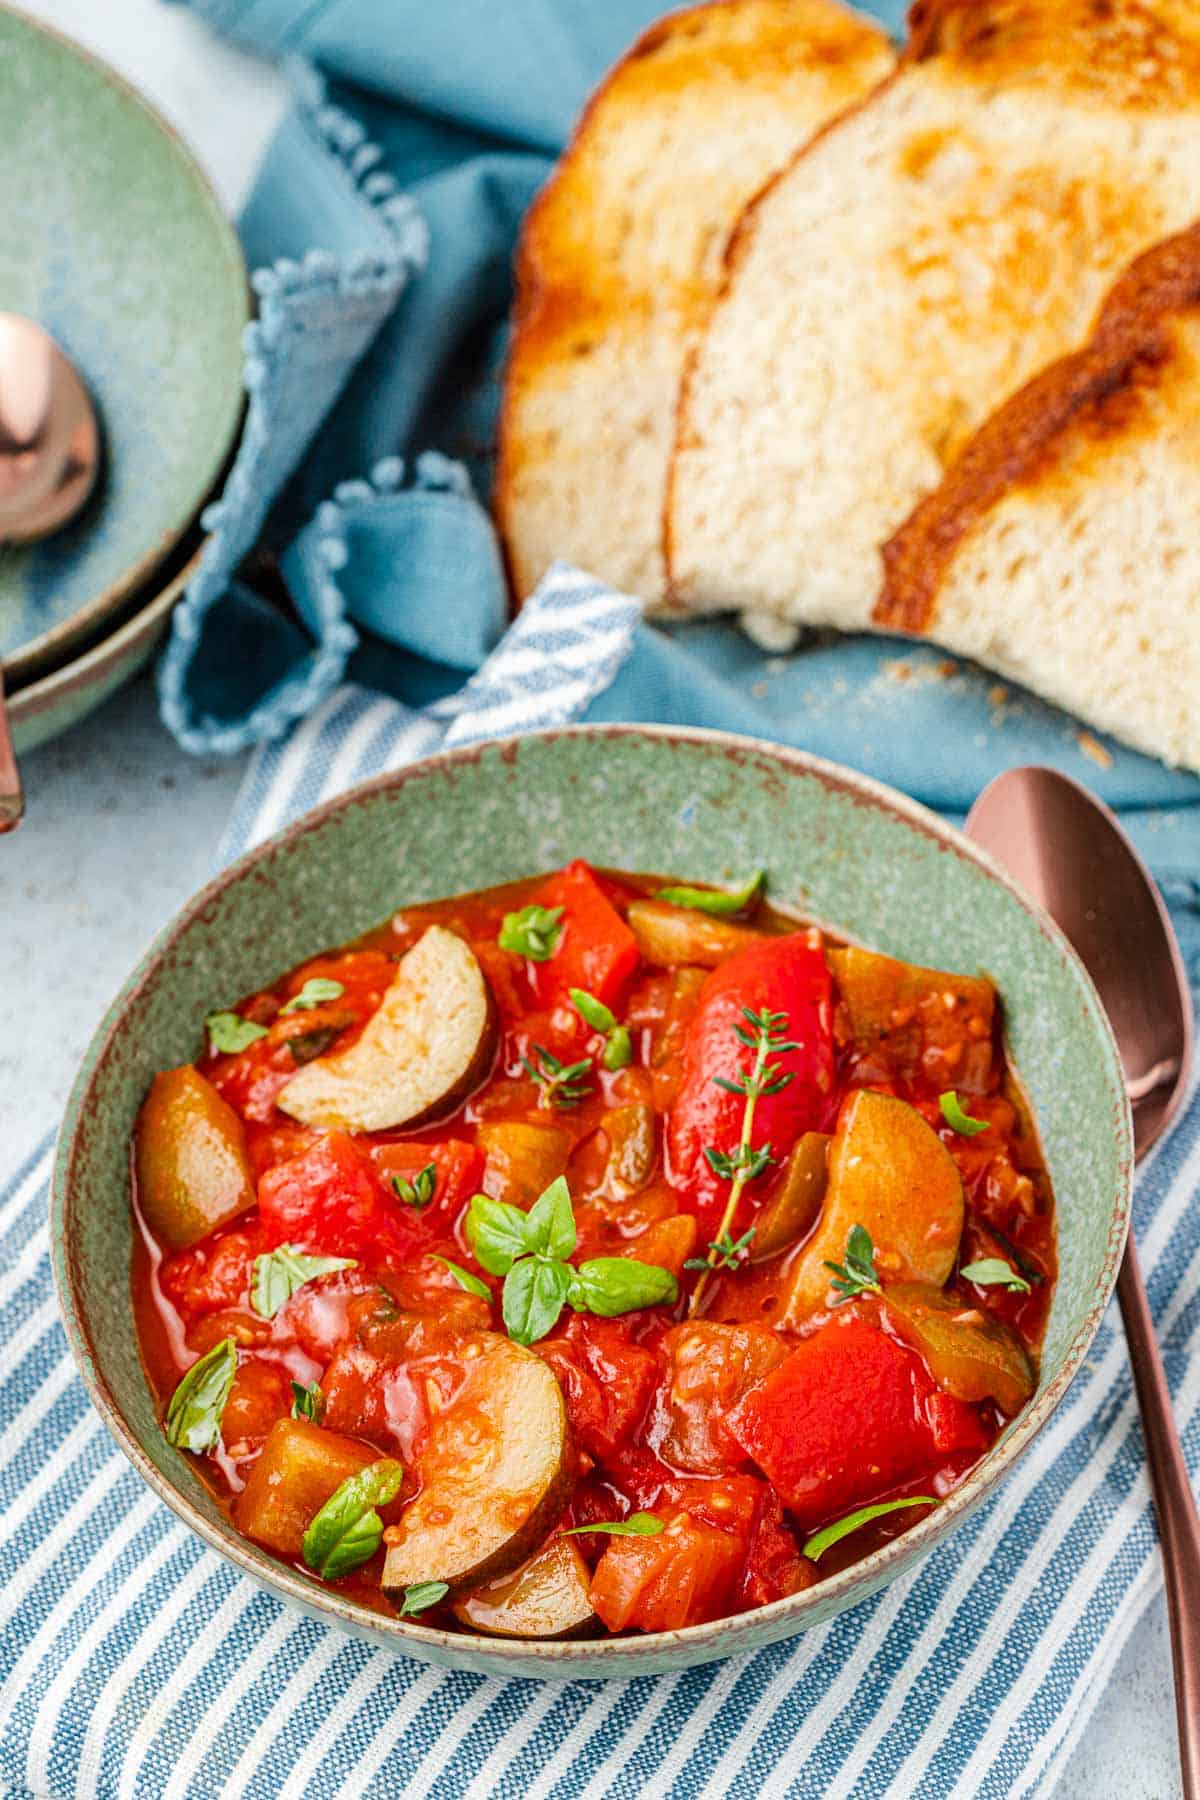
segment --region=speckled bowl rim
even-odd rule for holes
[[[937,815],[889,786],[826,759],[756,738],[711,729],[617,723],[560,727],[438,753],[365,782],[314,809],[243,856],[206,885],[155,939],[101,1021],[70,1096],[56,1151],[52,1183],[50,1229],[53,1269],[68,1345],[91,1399],[116,1442],[156,1495],[216,1551],[253,1579],[302,1609],[394,1647],[445,1662],[482,1647],[514,1677],[539,1678],[541,1662],[552,1662],[554,1678],[621,1678],[626,1662],[642,1667],[657,1653],[693,1651],[696,1662],[738,1653],[748,1621],[791,1625],[776,1640],[799,1633],[809,1612],[842,1610],[859,1588],[864,1599],[951,1534],[998,1486],[1056,1411],[1095,1338],[1113,1291],[1130,1224],[1134,1159],[1132,1119],[1113,1033],[1090,978],[1064,934],[992,858]],[[107,1049],[122,1030],[125,1011],[152,978],[160,957],[222,893],[273,854],[298,843],[332,817],[370,798],[449,769],[470,767],[485,752],[501,752],[534,738],[547,742],[571,736],[604,741],[633,736],[764,757],[891,815],[978,868],[1016,901],[1059,955],[1075,969],[1107,1068],[1112,1095],[1118,1171],[1104,1261],[1093,1303],[1067,1349],[1062,1368],[974,1472],[927,1518],[863,1559],[807,1590],[746,1613],[674,1631],[597,1639],[532,1641],[474,1636],[375,1613],[333,1591],[322,1589],[243,1540],[228,1541],[153,1464],[122,1415],[91,1354],[86,1321],[79,1306],[67,1230],[80,1119]]]
[[[227,426],[219,444],[215,439],[208,469],[191,500],[179,512],[174,523],[131,564],[67,618],[32,637],[1,659],[6,681],[30,686],[55,674],[92,633],[145,583],[176,549],[203,509],[240,430],[246,409],[246,396],[239,382],[236,406],[231,404]],[[5,0],[0,0],[0,15],[12,18],[89,66],[122,98],[145,113],[194,185],[214,225],[214,242],[219,241],[232,278],[236,276],[243,307],[237,329],[240,337],[253,316],[254,298],[240,238],[202,164],[179,132],[145,95],[96,53],[66,33]]]

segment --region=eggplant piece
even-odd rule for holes
[[[603,1628],[590,1603],[590,1572],[575,1543],[564,1537],[556,1537],[514,1573],[477,1589],[453,1605],[452,1611],[459,1622],[487,1635],[529,1639],[556,1639],[592,1636]]]
[[[388,1547],[382,1582],[384,1593],[399,1603],[407,1586],[427,1581],[445,1581],[453,1598],[512,1572],[530,1557],[559,1518],[573,1481],[563,1392],[547,1363],[529,1350],[495,1333],[476,1338],[464,1386],[446,1411],[435,1416],[413,1471],[419,1491],[384,1537]]]
[[[381,1003],[354,1044],[338,1055],[320,1057],[306,1065],[277,1095],[277,1106],[308,1126],[363,1132],[423,1125],[453,1110],[486,1076],[494,1056],[497,1034],[496,1009],[476,956],[462,937],[435,925],[404,955]]]
[[[764,934],[746,926],[663,901],[639,898],[629,903],[627,922],[634,935],[641,955],[648,963],[668,968],[686,965],[714,968]]]
[[[807,1132],[794,1145],[772,1194],[758,1217],[751,1252],[751,1261],[761,1261],[805,1237],[819,1217],[827,1186],[830,1137],[825,1133]]]
[[[174,1250],[186,1249],[255,1204],[256,1195],[241,1119],[204,1076],[190,1065],[156,1074],[140,1111],[135,1128],[135,1166],[138,1201],[145,1219],[157,1237]]]
[[[277,1555],[294,1559],[301,1555],[304,1535],[313,1518],[344,1480],[381,1459],[382,1452],[362,1440],[318,1427],[305,1419],[281,1418],[271,1428],[246,1484],[233,1503],[232,1518],[240,1531]],[[394,1505],[380,1510],[385,1519],[396,1516]]]
[[[888,1067],[911,1077],[921,1074],[934,1083],[969,1093],[985,1093],[990,1082],[996,1001],[995,989],[988,979],[928,969],[856,947],[830,949],[827,954],[844,1010],[843,1017],[855,1048],[861,1055],[885,1054]]]
[[[789,1330],[827,1305],[832,1275],[826,1263],[843,1263],[851,1227],[861,1224],[871,1237],[880,1282],[924,1282],[940,1288],[951,1274],[963,1230],[964,1200],[961,1179],[952,1155],[919,1112],[902,1099],[859,1088],[843,1102],[830,1149],[828,1186],[819,1225],[793,1269],[782,1314],[772,1323]]]
[[[603,1192],[615,1197],[625,1196],[641,1190],[649,1183],[658,1162],[657,1118],[653,1107],[644,1102],[632,1102],[604,1113],[600,1128],[608,1142],[608,1153],[603,1180]]]
[[[572,1135],[561,1126],[512,1120],[481,1124],[477,1132],[477,1144],[487,1160],[481,1187],[489,1196],[527,1210],[554,1180],[565,1171],[572,1146]]]
[[[1036,1382],[1035,1371],[1022,1341],[1008,1325],[984,1310],[928,1284],[907,1283],[887,1287],[884,1295],[886,1310],[896,1332],[922,1355],[936,1383],[953,1398],[972,1403],[991,1398],[1005,1416],[1014,1416],[1032,1395]]]

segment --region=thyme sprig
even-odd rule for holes
[[[754,1147],[752,1139],[757,1101],[786,1087],[795,1076],[774,1059],[801,1046],[785,1037],[788,1021],[786,1013],[742,1008],[745,1024],[733,1027],[738,1042],[754,1052],[752,1065],[734,1078],[714,1077],[714,1083],[725,1091],[741,1095],[745,1101],[741,1132],[736,1150],[730,1154],[706,1147],[705,1156],[716,1174],[730,1181],[730,1191],[719,1227],[709,1246],[689,1306],[689,1317],[696,1317],[712,1269],[732,1266],[727,1259],[732,1251],[739,1250],[745,1240],[732,1241],[732,1227],[746,1184],[764,1173],[773,1160],[770,1144]]]
[[[756,1227],[752,1226],[735,1242],[728,1233],[710,1243],[708,1248],[714,1260],[703,1258],[688,1258],[683,1265],[684,1269],[704,1271],[711,1267],[730,1269],[736,1269],[747,1259],[750,1245],[755,1235]]]
[[[570,1108],[578,1104],[591,1090],[592,1062],[587,1058],[565,1065],[544,1046],[535,1044],[533,1048],[537,1062],[523,1055],[519,1058],[526,1071],[540,1089],[538,1105],[544,1108]]]

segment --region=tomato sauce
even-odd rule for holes
[[[1053,1199],[1031,1119],[1003,1055],[999,1002],[985,978],[921,969],[846,946],[763,904],[732,916],[655,898],[663,881],[571,865],[553,875],[403,910],[346,948],[320,954],[254,995],[214,997],[202,1055],[155,1080],[135,1133],[132,1292],[138,1344],[165,1426],[248,1537],[377,1610],[520,1636],[677,1628],[785,1598],[870,1553],[952,1493],[1031,1395],[1056,1273]],[[418,944],[437,979],[402,993]]]

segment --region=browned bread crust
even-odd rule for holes
[[[874,622],[882,629],[936,634],[938,595],[958,551],[984,518],[1009,493],[1050,480],[1068,442],[1073,450],[1072,479],[1079,480],[1078,447],[1089,442],[1100,452],[1111,438],[1153,426],[1146,414],[1145,400],[1167,377],[1177,349],[1166,326],[1172,317],[1200,307],[1200,222],[1140,256],[1110,290],[1086,347],[1055,362],[999,408],[966,446],[937,489],[925,498],[883,549],[885,583],[873,611]]]
[[[546,376],[576,357],[585,358],[608,333],[625,330],[657,305],[656,276],[675,276],[668,295],[681,343],[702,323],[713,296],[713,277],[699,260],[685,277],[686,250],[670,260],[670,242],[663,246],[662,269],[647,268],[639,249],[653,238],[655,219],[639,210],[636,190],[619,206],[597,189],[597,158],[615,134],[650,116],[688,88],[710,96],[713,107],[752,106],[769,91],[778,107],[799,81],[820,70],[828,100],[822,117],[855,100],[886,72],[891,54],[880,27],[835,0],[706,0],[665,16],[648,29],[610,72],[585,107],[566,151],[526,217],[517,250],[512,334],[505,372],[493,506],[514,590],[519,599],[530,583],[522,545],[521,482],[547,458],[547,447],[528,427],[524,402]],[[721,246],[732,218],[722,221],[714,252]],[[680,183],[686,188],[691,171],[683,168]]]

